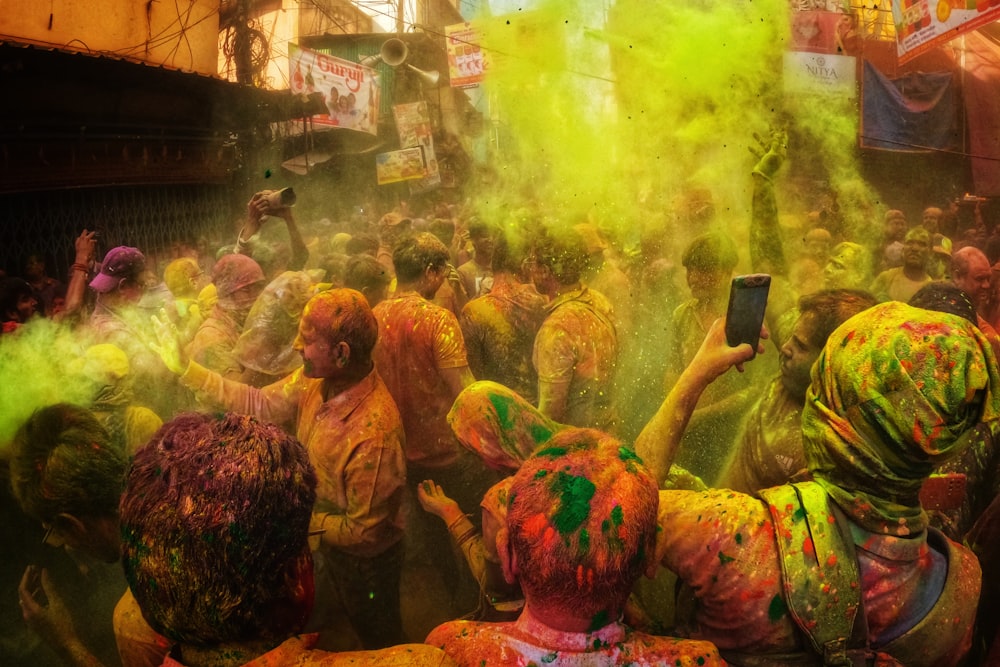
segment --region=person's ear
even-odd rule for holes
[[[507,583],[512,585],[517,583],[517,577],[518,571],[516,557],[510,549],[508,529],[502,526],[496,533],[496,547],[500,563],[504,578]]]
[[[55,518],[53,522],[54,529],[58,531],[63,538],[63,541],[75,546],[87,543],[91,537],[90,532],[85,522],[79,518],[71,514],[65,513],[60,513]]]
[[[331,349],[331,353],[336,361],[339,368],[343,368],[349,365],[350,361],[350,345],[344,341],[340,341]]]

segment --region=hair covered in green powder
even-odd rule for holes
[[[658,492],[654,478],[637,458],[621,455],[625,450],[617,440],[604,433],[590,429],[569,428],[555,435],[545,448],[528,459],[515,476],[510,489],[507,521],[510,546],[519,565],[518,579],[527,596],[538,595],[591,617],[610,610],[612,619],[644,568],[646,554],[652,553],[655,539]]]

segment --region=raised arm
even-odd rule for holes
[[[699,350],[674,384],[660,407],[641,432],[635,442],[636,453],[640,456],[659,481],[664,479],[676,457],[677,449],[689,421],[705,388],[734,364],[741,373],[744,363],[752,357],[752,348],[748,343],[731,348],[726,342],[724,320],[720,318],[712,324]],[[764,346],[762,342],[758,347],[758,353],[764,353]],[[768,337],[765,329],[762,333],[762,338]]]

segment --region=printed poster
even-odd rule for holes
[[[425,160],[426,172],[420,182],[410,183],[410,190],[412,194],[418,194],[440,186],[441,182],[441,176],[436,157],[433,140],[433,133],[427,104],[423,101],[394,105],[393,110],[400,144],[402,148],[420,147]]]
[[[376,154],[377,183],[381,185],[424,178],[426,169],[423,151],[420,147],[413,147],[384,153]]]
[[[290,87],[293,94],[309,95],[317,92],[322,93],[328,113],[312,116],[313,127],[339,127],[377,134],[380,88],[378,76],[374,70],[356,63],[300,47],[289,43]]]
[[[996,0],[892,0],[892,10],[896,31],[898,61],[904,63],[934,47],[947,42],[963,33],[973,30],[983,25],[1000,19],[1000,2]]]
[[[480,36],[478,31],[470,22],[445,27],[446,45],[449,68],[450,87],[461,88],[476,87],[482,82],[486,68],[485,55],[480,46]]]

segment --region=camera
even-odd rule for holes
[[[270,209],[275,210],[294,206],[297,198],[293,188],[287,187],[282,189],[273,191],[269,191],[264,195]]]

